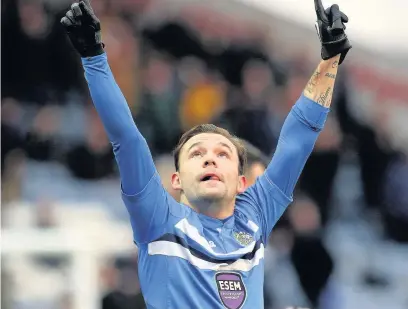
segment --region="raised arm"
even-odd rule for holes
[[[100,24],[87,0],[73,4],[68,12],[61,22],[66,29],[71,41],[81,56],[86,78],[92,99],[113,147],[116,160],[120,170],[122,195],[125,204],[129,212],[134,233],[134,239],[139,244],[154,239],[167,220],[170,212],[168,195],[162,186],[146,142],[134,123],[129,107],[113,76],[103,49],[103,45],[101,41]]]
[[[292,193],[306,162],[312,151],[319,134],[323,127],[331,104],[333,91],[339,63],[340,55],[328,60],[322,60],[313,74],[306,86],[301,96],[285,120],[274,156],[266,171],[267,177],[287,196],[291,198]]]
[[[320,131],[322,130],[330,108],[338,68],[351,46],[344,31],[344,23],[349,19],[339,9],[337,5],[332,6],[325,11],[320,0],[314,0],[317,17],[316,27],[322,46],[321,56],[323,60],[319,64],[310,79],[300,97],[288,115],[283,125],[275,153],[265,172],[252,187],[247,190],[246,196],[255,207],[263,227],[263,235],[266,239],[275,224],[292,200],[293,191],[307,160],[312,152]]]
[[[156,172],[148,147],[145,140],[137,128],[133,120],[129,107],[110,70],[106,54],[102,54],[95,57],[87,58],[82,58],[82,61],[91,96],[98,114],[101,119],[112,145],[119,168],[121,177],[122,189],[126,195],[134,195],[141,192],[146,186]]]
[[[73,4],[61,22],[65,28],[72,43],[81,56],[86,78],[92,99],[113,147],[120,171],[123,191],[130,196],[142,191],[154,174],[155,170],[149,150],[144,139],[138,130],[133,120],[129,107],[113,76],[103,49],[104,45],[101,40],[101,32],[100,21],[95,15],[89,0],[85,0]]]
[[[321,54],[322,60],[308,82],[300,98],[288,116],[283,126],[276,151],[273,159],[266,172],[268,178],[281,189],[286,196],[291,196],[292,192],[318,137],[318,133],[322,129],[330,107],[338,68],[351,48],[351,44],[346,36],[344,23],[348,23],[348,18],[339,8],[336,3],[325,10],[320,0],[314,0],[317,21],[315,25],[321,44]]]
[[[326,120],[330,105],[335,76],[337,72],[339,55],[331,59],[321,61],[315,72],[306,86],[304,91],[288,115],[283,125],[275,153],[264,174],[257,180],[255,184],[246,191],[243,198],[249,199],[255,213],[249,214],[250,217],[258,217],[258,223],[262,225],[263,236],[265,241],[274,226],[292,200],[293,190],[318,137],[319,133],[322,129]]]

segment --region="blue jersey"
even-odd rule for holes
[[[138,131],[124,97],[114,79],[108,64],[106,54],[94,57],[82,59],[86,78],[93,101],[111,141],[120,172],[122,196],[130,216],[134,240],[139,249],[139,272],[141,287],[148,309],[214,309],[263,308],[264,249],[271,230],[292,200],[292,192],[320,131],[327,117],[328,109],[323,107],[301,95],[289,114],[283,126],[275,154],[264,174],[245,192],[237,196],[234,215],[222,221],[196,212],[189,207],[174,200],[164,189],[145,140]]]

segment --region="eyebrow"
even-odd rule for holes
[[[193,148],[201,144],[201,142],[195,142],[197,143],[193,143],[188,149],[187,152],[188,152]]]
[[[232,149],[231,148],[228,144],[221,142],[219,144],[224,147],[228,148],[231,153],[233,153]]]
[[[230,146],[227,144],[223,142],[219,142],[218,144],[229,149],[229,150],[232,154],[233,152]],[[200,145],[201,144],[203,143],[201,142],[195,142],[197,143],[193,143],[188,149],[187,152],[188,152],[193,148]]]

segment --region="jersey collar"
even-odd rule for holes
[[[204,226],[208,228],[224,228],[231,229],[234,225],[234,215],[228,217],[224,219],[218,219],[210,217],[200,213],[198,213],[198,217],[199,217],[202,224]]]

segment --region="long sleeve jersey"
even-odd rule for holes
[[[122,197],[129,214],[134,240],[139,250],[139,274],[141,287],[148,309],[237,309],[241,308],[254,309],[263,308],[264,248],[272,229],[287,207],[292,201],[293,190],[330,110],[301,95],[284,122],[275,153],[264,174],[258,178],[255,184],[237,196],[234,214],[225,220],[208,217],[173,199],[164,189],[145,140],[138,130],[124,97],[115,81],[109,66],[106,53],[92,58],[81,58],[92,98],[112,145],[120,173]]]

